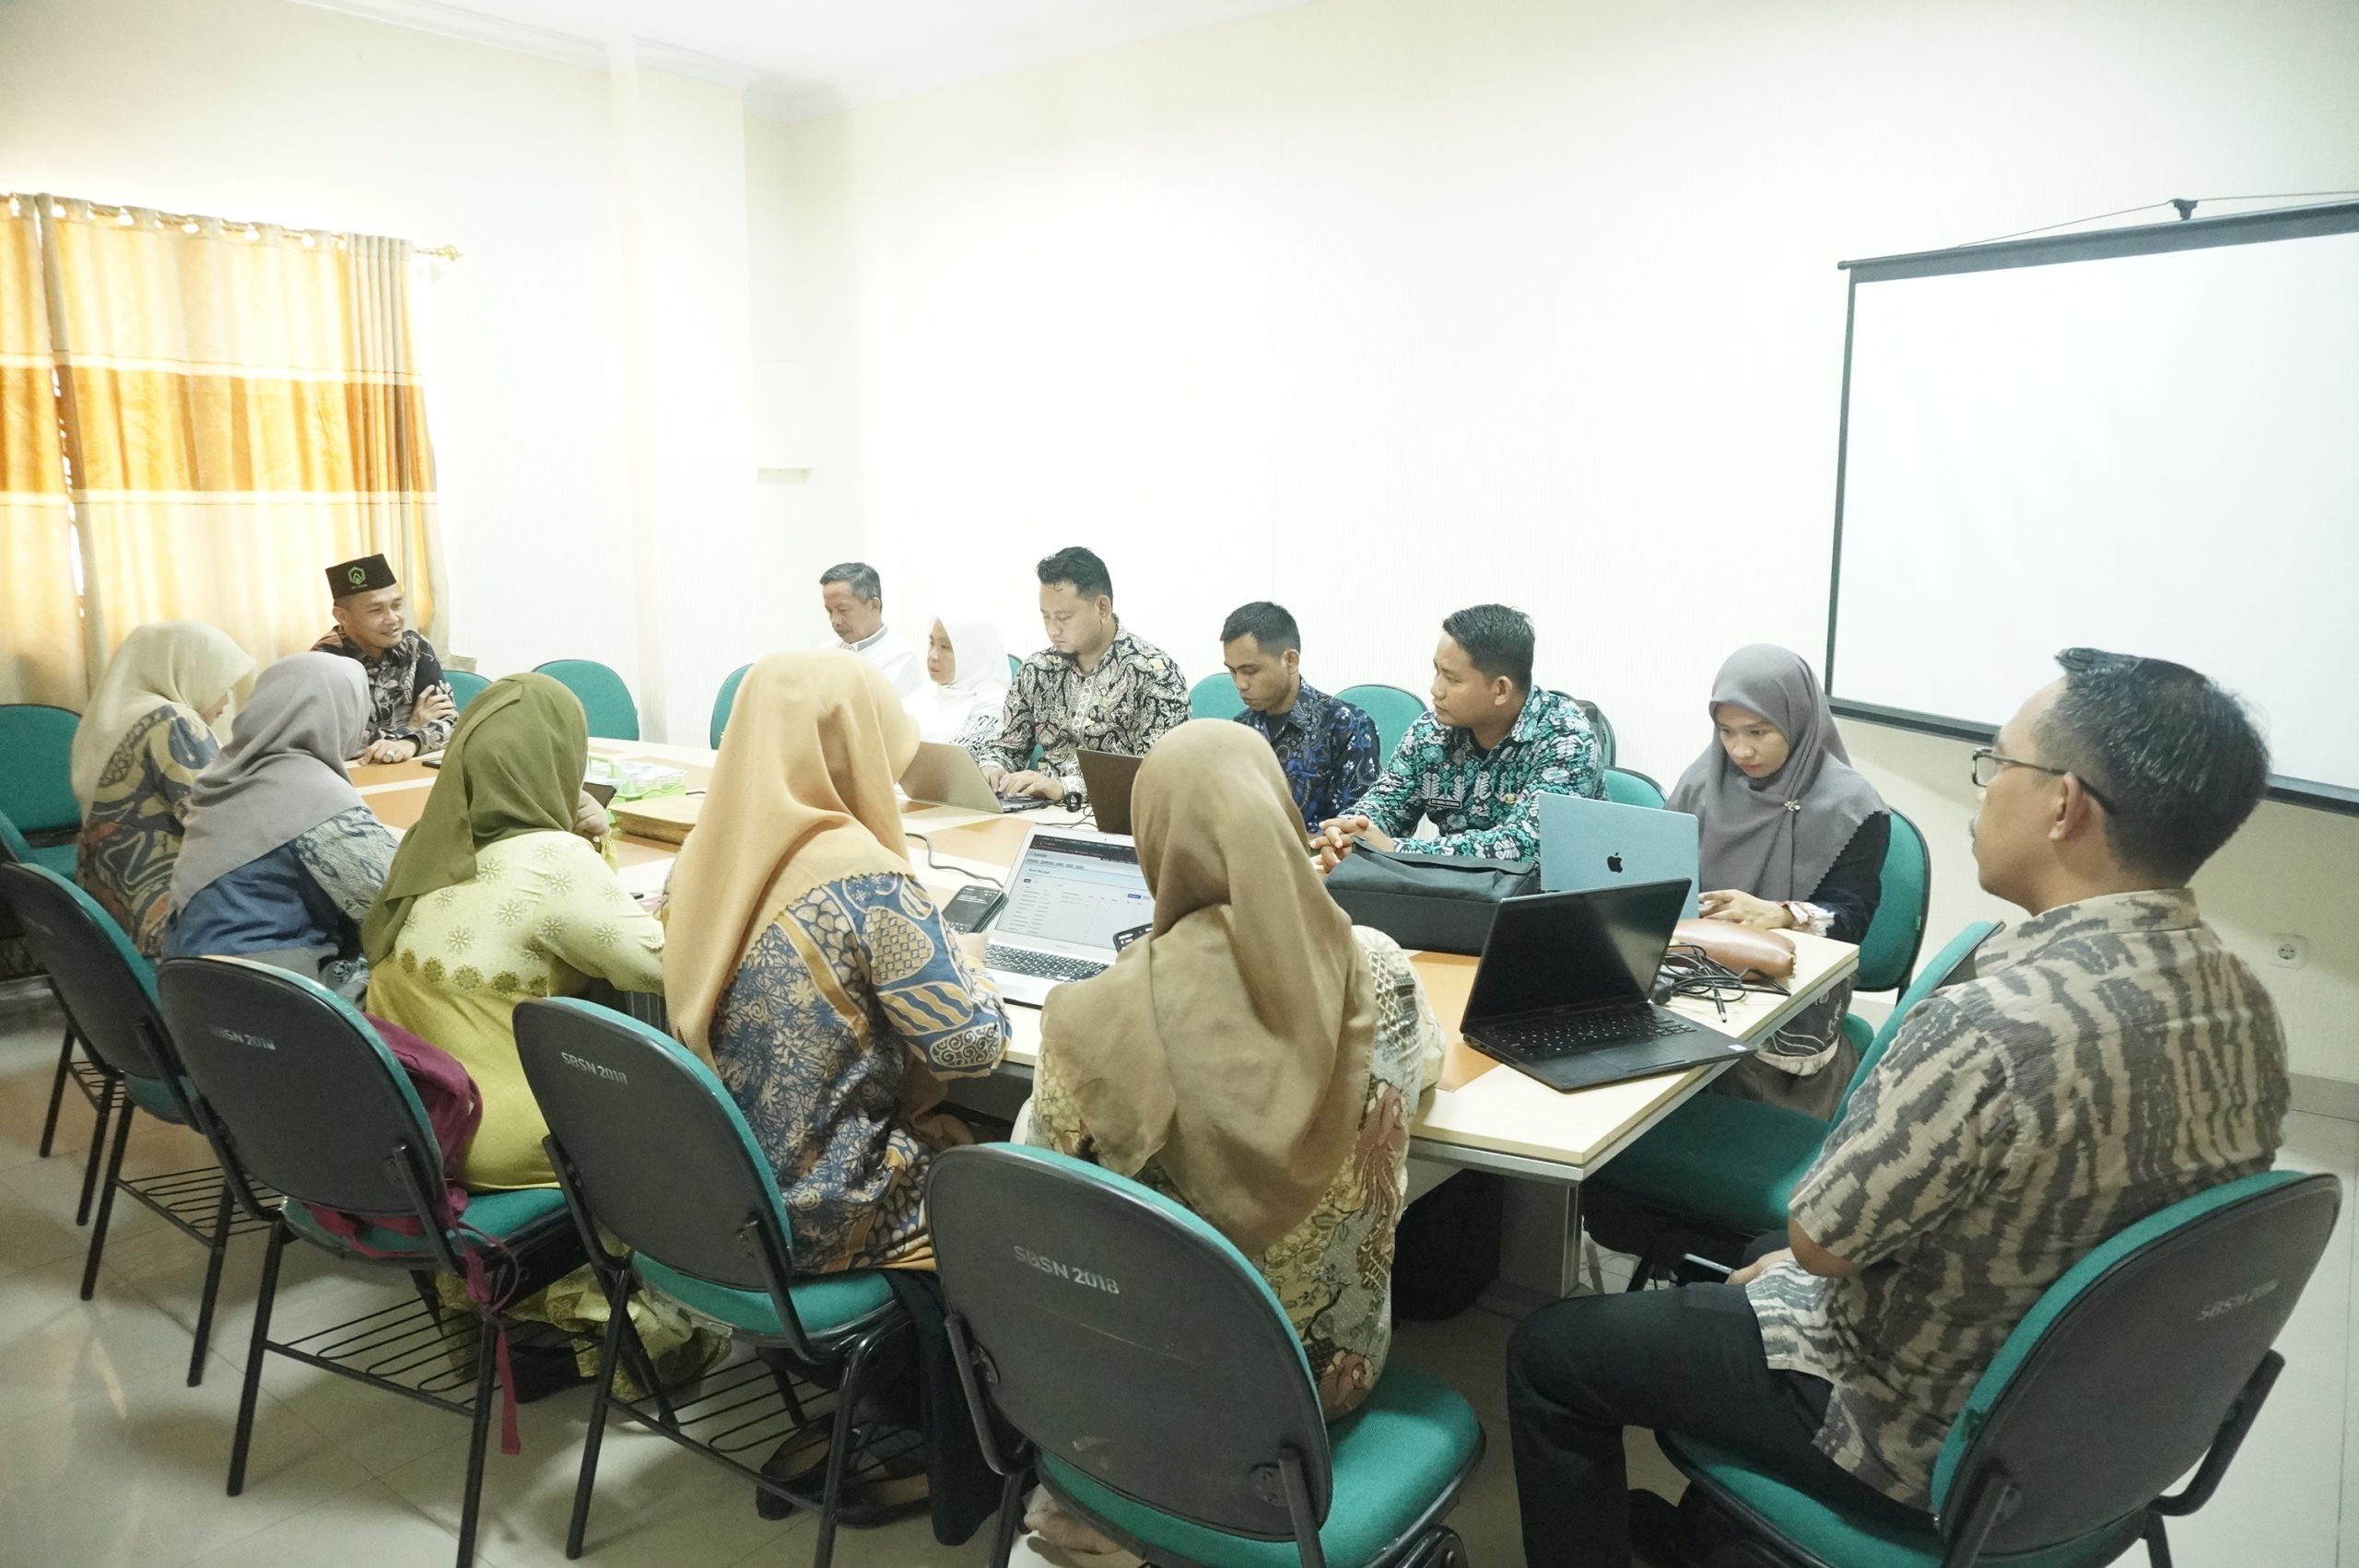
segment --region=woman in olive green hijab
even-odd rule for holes
[[[441,1047],[464,1064],[477,1086],[485,1115],[464,1164],[463,1181],[472,1190],[499,1190],[555,1184],[541,1144],[547,1130],[521,1069],[512,1034],[513,1007],[527,997],[579,994],[593,977],[630,991],[661,991],[663,927],[625,892],[596,848],[576,831],[587,755],[586,721],[578,698],[547,676],[527,673],[497,681],[470,704],[451,741],[420,821],[404,838],[382,892],[363,926],[363,942],[373,965],[368,1010]]]

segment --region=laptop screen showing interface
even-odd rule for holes
[[[996,939],[1052,949],[1104,955],[1114,952],[1116,934],[1153,921],[1153,903],[1132,843],[1036,832],[1010,878],[1006,906],[991,928]]]
[[[1510,898],[1498,905],[1466,1009],[1467,1024],[1556,1009],[1646,1000],[1688,891],[1684,881],[1668,881]]]

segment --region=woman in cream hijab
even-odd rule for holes
[[[170,905],[169,894],[196,778],[219,752],[211,727],[227,707],[233,687],[252,671],[255,661],[224,633],[199,622],[152,623],[134,629],[108,663],[75,737],[70,759],[72,786],[84,815],[77,857],[76,881],[113,917],[145,956],[159,957]]]
[[[1356,1409],[1377,1382],[1391,1344],[1390,1282],[1394,1228],[1405,1201],[1407,1141],[1422,1093],[1439,1076],[1440,1034],[1415,972],[1391,938],[1353,925],[1325,890],[1305,845],[1300,816],[1269,744],[1250,729],[1218,720],[1186,722],[1153,747],[1136,778],[1132,807],[1141,863],[1156,900],[1153,930],[1100,976],[1054,989],[1044,1008],[1031,1140],[1144,1182],[1195,1211],[1259,1264],[1302,1340],[1329,1420]]]
[[[925,655],[925,679],[904,701],[924,742],[957,744],[974,752],[991,742],[999,729],[1010,684],[1006,651],[996,629],[984,618],[945,612],[931,623]]]
[[[999,1064],[1009,1033],[1002,1003],[945,928],[908,861],[894,782],[915,752],[917,728],[886,678],[857,654],[827,650],[773,655],[753,665],[742,685],[698,825],[684,846],[671,881],[663,964],[669,1016],[682,1041],[714,1065],[772,1165],[792,1224],[797,1271],[932,1266],[921,1196],[932,1154],[964,1136],[958,1123],[939,1115],[939,1077],[984,1074]]]

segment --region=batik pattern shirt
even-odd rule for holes
[[[105,764],[91,800],[86,805],[77,852],[76,881],[123,930],[139,952],[152,959],[161,957],[170,906],[170,883],[184,835],[188,796],[197,775],[218,753],[214,735],[184,709],[161,704],[132,726]]]
[[[1856,1268],[1844,1279],[1817,1277],[1785,1260],[1747,1286],[1770,1367],[1816,1375],[1833,1387],[1817,1447],[1862,1481],[1899,1502],[1929,1508],[1931,1473],[1952,1422],[2001,1344],[2048,1285],[2098,1245],[2137,1221],[2200,1191],[2267,1168],[2281,1140],[2289,1091],[2283,1033],[2267,991],[2199,918],[2191,892],[2177,889],[2103,896],[2062,907],[1991,936],[1976,954],[1977,978],[1942,990],[1912,1011],[1792,1194],[1790,1214],[1807,1235]]]
[[[1011,772],[1027,768],[1036,744],[1045,754],[1041,766],[1060,778],[1071,799],[1080,801],[1083,791],[1077,761],[1080,750],[1143,757],[1156,740],[1190,718],[1190,699],[1186,679],[1177,662],[1162,650],[1120,629],[1094,670],[1083,671],[1073,657],[1047,649],[1027,658],[1015,677],[988,760]]]
[[[798,1272],[926,1264],[932,1256],[921,1196],[933,1155],[964,1136],[954,1117],[932,1115],[943,1097],[937,1078],[983,1075],[998,1065],[1010,1033],[1003,1005],[943,926],[932,896],[910,875],[877,873],[840,879],[805,893],[761,931],[722,996],[709,1034],[714,1065],[774,1170],[790,1222]]]
[[[1327,1420],[1335,1421],[1360,1406],[1383,1372],[1392,1333],[1389,1291],[1397,1226],[1407,1199],[1407,1144],[1424,1092],[1438,1081],[1442,1058],[1441,1033],[1415,970],[1394,939],[1367,927],[1353,931],[1371,964],[1379,1002],[1369,1083],[1354,1144],[1310,1214],[1256,1261],[1303,1345]],[[1095,1141],[1052,1053],[1044,1053],[1036,1072],[1030,1141],[1094,1162]],[[1186,1207],[1190,1199],[1152,1159],[1134,1178]]]
[[[290,841],[226,873],[197,891],[171,919],[165,936],[166,956],[303,953],[318,955],[321,983],[357,997],[367,986],[369,966],[360,951],[359,928],[389,873],[399,841],[366,806],[354,806],[329,818]]]
[[[455,712],[418,727],[410,721],[417,699],[429,689],[440,687],[447,698],[452,696],[434,649],[417,630],[408,628],[394,646],[372,660],[340,632],[333,632],[314,645],[314,649],[359,661],[367,676],[371,711],[363,746],[383,740],[412,741],[422,756],[443,750],[457,721]]]
[[[1576,700],[1559,692],[1532,689],[1509,734],[1487,753],[1477,747],[1469,730],[1444,725],[1429,711],[1414,721],[1381,776],[1351,810],[1393,838],[1402,851],[1536,861],[1539,850],[1535,815],[1537,797],[1546,792],[1603,798],[1603,776],[1593,734]],[[1426,840],[1410,837],[1426,818],[1434,821],[1439,836]]]
[[[1313,831],[1365,795],[1379,773],[1378,737],[1373,720],[1356,706],[1330,696],[1302,681],[1293,707],[1282,716],[1246,710],[1236,715],[1236,720],[1254,729],[1271,743],[1307,828]]]
[[[475,1082],[483,1119],[464,1155],[463,1184],[475,1191],[551,1186],[556,1179],[542,1144],[548,1132],[519,1059],[513,1031],[514,1009],[528,998],[582,995],[594,978],[633,993],[661,992],[663,928],[631,898],[596,847],[570,831],[540,831],[514,835],[476,850],[474,876],[416,899],[389,955],[371,973],[369,1011],[428,1040],[458,1059]]]

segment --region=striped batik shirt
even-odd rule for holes
[[[1782,1261],[1748,1286],[1770,1366],[1824,1378],[1833,1388],[1816,1445],[1838,1465],[1891,1498],[1929,1508],[1931,1471],[1953,1419],[2005,1339],[2049,1284],[2115,1232],[2199,1190],[2267,1168],[2280,1141],[2289,1090],[2280,1023],[2261,983],[2200,919],[2191,892],[2173,889],[2102,896],[2059,907],[1996,934],[1976,954],[1976,979],[1943,990],[1913,1011],[1791,1196],[1790,1216],[1811,1239],[1857,1268],[1847,1279],[1820,1278]]]

